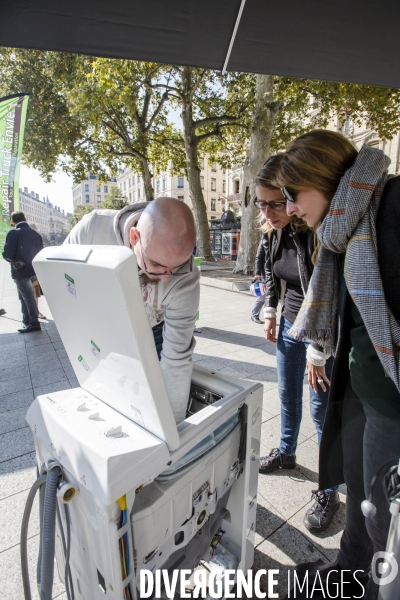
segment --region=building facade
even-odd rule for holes
[[[224,209],[226,194],[226,184],[227,180],[225,170],[215,163],[211,165],[208,164],[206,157],[201,157],[199,161],[201,170],[200,177],[201,184],[207,209],[207,216],[209,220],[221,217]],[[153,182],[154,194],[155,198],[163,196],[174,197],[186,203],[189,207],[193,209],[189,190],[189,185],[186,177],[173,175],[169,171],[165,171],[153,176]],[[136,173],[132,170],[126,169],[117,176],[117,184],[122,195],[126,197],[129,203],[133,203],[145,201],[145,196],[143,180],[140,174]]]
[[[40,234],[48,235],[50,230],[49,223],[49,219],[47,203],[45,198],[40,199],[39,195],[33,191],[29,192],[27,187],[22,188],[19,189],[20,210],[24,213],[28,223],[35,225]]]
[[[39,195],[33,191],[28,192],[28,188],[19,189],[20,206],[20,210],[24,213],[28,223],[31,225],[35,225],[39,233],[47,238],[50,242],[61,243],[61,238],[69,225],[69,218],[71,215],[58,207],[53,205],[48,198],[43,197],[41,200]]]
[[[73,208],[75,209],[77,205],[91,205],[95,208],[99,208],[100,204],[107,199],[107,197],[112,188],[118,184],[116,178],[110,178],[106,184],[99,182],[97,176],[88,173],[88,179],[75,184],[72,189],[73,199]]]

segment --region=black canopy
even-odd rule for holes
[[[400,0],[272,0],[69,0],[62,2],[51,0],[2,0],[0,6],[0,45],[61,51],[117,58],[124,58],[221,69],[225,66],[230,70],[370,84],[393,87],[400,87],[400,45],[397,37],[400,20]]]

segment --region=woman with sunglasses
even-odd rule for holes
[[[372,481],[400,457],[400,243],[400,177],[388,178],[387,170],[391,160],[381,151],[364,145],[358,152],[348,140],[335,131],[315,130],[294,140],[283,155],[273,181],[281,188],[287,202],[287,213],[305,220],[310,227],[316,227],[319,244],[318,256],[305,300],[290,333],[300,340],[306,337],[320,343],[326,352],[335,354],[329,401],[320,448],[319,484],[322,489],[345,482],[347,486],[346,522],[337,560],[326,565],[320,562],[304,564],[297,567],[298,573],[308,574],[312,582],[317,572],[328,588],[328,579],[334,586],[343,574],[348,581],[352,573],[364,574],[365,598],[375,599],[378,593],[377,574],[373,572],[371,580],[366,577],[370,567],[376,565],[377,553],[385,551],[390,519],[388,492],[381,479],[373,486]],[[360,505],[367,497],[371,501],[363,506],[369,517],[364,517]],[[394,495],[400,484],[393,473]],[[362,597],[358,585],[356,597]]]
[[[265,257],[264,267],[266,286],[264,313],[265,321],[264,328],[266,339],[277,344],[276,350],[279,396],[281,404],[281,437],[279,447],[272,449],[269,455],[260,459],[259,472],[265,474],[281,469],[293,469],[296,465],[296,451],[302,416],[303,388],[307,352],[308,360],[315,364],[308,369],[314,375],[310,383],[310,412],[320,440],[322,432],[328,398],[329,377],[333,359],[329,360],[325,371],[325,357],[317,343],[311,347],[308,341],[297,341],[288,334],[302,305],[313,269],[312,257],[314,250],[314,232],[299,220],[286,214],[286,201],[280,189],[271,183],[278,171],[283,155],[276,155],[267,160],[257,175],[255,204],[260,209],[261,217],[265,222],[262,226]],[[312,495],[315,502],[304,517],[304,524],[312,532],[322,532],[327,528],[340,504],[337,488],[333,487],[320,492],[314,491]],[[279,301],[283,302],[279,330],[276,338],[276,314]]]

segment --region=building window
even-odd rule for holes
[[[211,211],[216,211],[216,199],[211,199]]]
[[[163,191],[165,191],[166,187],[166,178],[163,178]]]
[[[156,184],[156,190],[158,194],[160,190],[160,181],[158,178]]]
[[[180,195],[178,195],[177,199],[178,197],[178,201],[179,200],[183,202],[184,202],[184,196]]]
[[[86,203],[87,203],[91,202],[89,200],[89,195],[85,195],[85,199]]]
[[[200,157],[200,167],[203,171],[204,167],[204,163],[205,165],[204,158],[203,156],[201,159]]]
[[[106,185],[104,185],[104,192],[107,193],[108,193],[108,186]]]
[[[126,179],[123,183],[124,190],[126,190]]]
[[[129,200],[131,203],[132,200],[132,196],[130,191],[129,193]]]
[[[85,184],[85,192],[89,191],[89,184]]]
[[[97,197],[97,202],[100,203],[101,201],[101,197],[99,194]]]
[[[226,170],[224,167],[222,170],[223,175],[224,174],[226,174]]]
[[[184,186],[184,177],[178,177],[178,188],[183,188]]]
[[[133,190],[132,193],[132,198],[134,202],[135,199],[135,190]]]
[[[216,191],[216,180],[217,179],[213,178],[211,180],[211,191]]]
[[[200,176],[201,189],[204,189],[204,177],[202,176]]]
[[[223,180],[223,193],[226,193],[226,180]]]
[[[212,171],[215,172],[216,172],[218,167],[217,163],[213,163],[212,167]]]
[[[97,187],[96,190],[98,192],[102,191],[101,190],[100,187]]]
[[[240,193],[240,181],[235,179],[234,184],[235,193]]]

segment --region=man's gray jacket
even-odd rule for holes
[[[200,271],[194,264],[192,273],[178,277],[171,277],[166,283],[160,280],[141,284],[143,299],[151,328],[163,321],[163,345],[160,364],[166,388],[177,424],[185,419],[189,395],[192,370],[192,357],[195,344],[193,333],[199,305],[200,289]],[[135,226],[146,203],[139,203],[125,207],[120,211],[107,209],[95,210],[83,217],[70,233],[64,243],[92,245],[124,245],[130,248],[129,233],[131,228]]]

